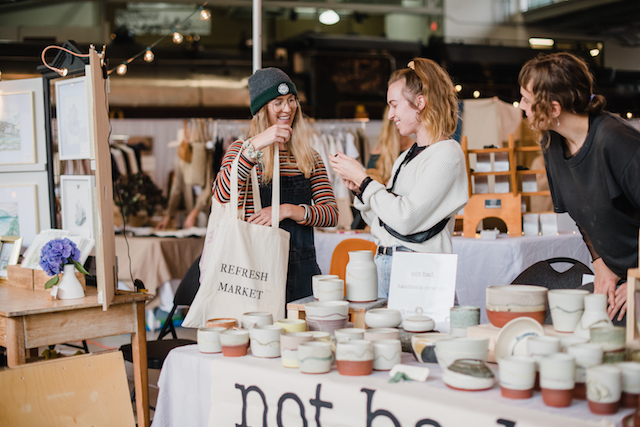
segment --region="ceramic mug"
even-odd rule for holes
[[[450,334],[453,336],[467,337],[467,327],[476,326],[480,324],[480,308],[475,306],[455,306],[450,308]]]
[[[281,361],[283,366],[289,368],[299,368],[298,351],[298,346],[300,343],[313,341],[313,334],[309,332],[292,332],[288,333],[283,333],[280,338]]]
[[[536,374],[536,362],[533,358],[521,356],[508,356],[498,359],[499,369],[499,379],[501,390],[501,396],[512,399],[527,399],[532,397]]]
[[[568,348],[573,345],[577,344],[581,344],[588,343],[589,339],[582,337],[571,335],[570,336],[566,336],[560,337],[560,348],[561,352],[566,353],[568,352]]]
[[[364,340],[374,341],[382,339],[399,339],[399,330],[395,328],[373,328],[364,330]]]
[[[302,319],[281,319],[277,321],[274,324],[282,328],[285,333],[300,332],[304,332],[307,330],[306,321]]]
[[[241,322],[242,328],[248,330],[252,329],[254,326],[271,325],[273,324],[273,317],[271,313],[267,312],[247,312],[242,315]]]
[[[225,327],[226,329],[230,329],[238,326],[238,324],[237,319],[233,318],[215,318],[213,319],[209,319],[206,323],[206,327]]]
[[[317,281],[313,288],[314,296],[318,301],[342,301],[344,298],[344,280],[337,278],[325,278]]]
[[[226,330],[220,332],[220,339],[223,355],[226,357],[238,357],[246,355],[249,342],[249,331],[245,330],[239,330]]]
[[[621,397],[622,385],[622,371],[619,367],[611,365],[599,365],[588,368],[586,374],[587,394],[587,398],[590,411],[595,414],[604,415],[614,414],[618,411]]]
[[[280,337],[284,329],[276,325],[255,325],[250,331],[250,344],[252,353],[254,357],[271,358],[280,357]]]
[[[329,333],[324,331],[309,331],[312,335],[313,337],[313,341],[320,341],[331,342],[331,337]]]
[[[560,352],[560,340],[558,337],[544,336],[531,336],[527,341],[527,355],[535,360],[539,368],[539,364],[542,357],[552,354]]]
[[[339,279],[339,275],[334,275],[330,274],[328,275],[316,275],[312,276],[312,291],[313,295],[316,300],[320,300],[318,298],[319,293],[317,289],[316,288],[317,283],[321,280],[328,279]],[[343,297],[344,295],[344,290],[343,292]]]
[[[540,384],[542,391],[542,398],[545,405],[553,407],[565,407],[570,406],[573,396],[573,391],[575,383],[575,358],[569,354],[559,353],[555,353],[542,357],[539,362],[540,378]]]
[[[371,375],[373,368],[373,360],[374,358],[372,341],[364,340],[352,340],[350,341],[338,343],[336,353],[337,368],[340,375],[353,376]]]
[[[349,316],[349,303],[346,301],[318,301],[305,304],[305,308],[306,320],[309,330],[320,331],[324,331],[333,334],[336,329],[340,329],[346,326]]]
[[[377,340],[372,343],[374,355],[373,369],[379,371],[389,371],[397,364],[401,363],[402,349],[400,340],[391,339],[389,340]]]
[[[603,358],[603,350],[601,344],[583,343],[581,344],[575,344],[568,347],[567,353],[575,357],[576,366],[575,369],[575,379],[574,398],[585,400],[586,398],[586,370],[590,367],[602,364]]]
[[[638,400],[640,396],[640,363],[636,362],[624,362],[616,364],[622,371],[622,391],[621,404],[623,407],[632,408],[638,407]]]
[[[365,330],[360,328],[342,328],[344,329],[339,329],[334,332],[336,343],[346,342],[351,340],[358,339],[364,339]]]
[[[201,328],[197,330],[197,342],[198,348],[201,353],[220,353],[222,350],[221,346],[219,333],[228,329],[222,327],[213,327],[209,328]]]
[[[552,319],[554,329],[559,332],[573,332],[580,321],[584,310],[584,297],[590,293],[586,290],[574,289],[555,289],[548,291],[548,295],[549,307]]]
[[[617,326],[607,326],[603,327],[595,327],[590,329],[590,343],[599,344],[603,347],[604,352],[603,357],[603,363],[607,364],[611,364],[625,361],[626,355],[625,345],[626,343],[626,328]]]
[[[318,374],[330,372],[334,357],[332,343],[321,341],[311,341],[309,342],[303,342],[298,345],[299,370],[303,373],[312,374]]]

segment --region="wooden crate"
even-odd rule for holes
[[[9,265],[7,269],[7,276],[6,285],[19,288],[38,291],[44,291],[49,292],[49,290],[44,287],[46,282],[51,278],[42,270],[38,270],[25,268],[19,265]],[[75,272],[76,275],[86,293],[86,282],[85,275],[79,272]]]

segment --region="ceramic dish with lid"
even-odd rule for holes
[[[377,308],[366,311],[364,319],[367,326],[371,328],[395,328],[399,326],[402,321],[401,310],[385,308]]]
[[[544,336],[545,334],[542,325],[538,322],[528,317],[520,317],[510,321],[501,329],[496,338],[495,351],[495,358],[498,362],[501,357],[517,355],[518,356],[527,356],[527,339],[533,336]]]
[[[421,333],[432,331],[435,327],[435,323],[433,319],[427,316],[422,315],[423,311],[421,307],[416,307],[416,315],[410,316],[405,319],[402,323],[403,329],[408,332]]]

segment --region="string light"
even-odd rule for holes
[[[633,114],[631,112],[627,112],[626,117],[629,119],[633,118]]]
[[[127,73],[128,68],[126,63],[121,63],[117,68],[117,74],[119,75],[123,75]]]
[[[463,88],[462,85],[458,84],[454,86],[456,87],[455,88],[456,92],[461,92]]]
[[[514,101],[513,104],[514,107],[517,108],[519,107],[519,101]]]
[[[184,38],[179,32],[175,31],[173,34],[173,42],[177,44],[181,44],[183,42]]]
[[[211,14],[208,10],[202,9],[201,8],[200,15],[201,20],[206,21],[207,21],[211,18]]]
[[[476,90],[473,93],[473,97],[475,98],[479,98],[480,96],[480,91]]]
[[[143,57],[146,62],[150,63],[154,60],[155,56],[150,47],[148,47]]]

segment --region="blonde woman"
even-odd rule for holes
[[[406,136],[415,134],[418,140],[409,150],[401,154],[394,164],[390,180],[386,186],[371,179],[357,161],[341,153],[330,160],[334,171],[340,175],[347,187],[358,195],[354,204],[370,227],[378,248],[375,260],[378,270],[379,297],[388,297],[392,255],[397,251],[451,253],[455,213],[465,206],[468,200],[468,185],[464,155],[458,142],[450,138],[456,129],[458,108],[457,95],[449,75],[434,61],[418,57],[406,68],[393,73],[388,83],[387,102],[389,106],[388,118],[394,122],[400,134]]]
[[[257,164],[260,183],[260,193],[263,209],[256,215],[252,202],[245,206],[245,217],[248,222],[261,225],[271,225],[271,201],[273,173],[273,150],[279,150],[281,199],[280,214],[280,228],[290,232],[290,246],[287,282],[287,302],[311,295],[311,276],[321,273],[316,261],[313,226],[327,227],[336,225],[338,217],[337,204],[320,155],[310,147],[311,132],[302,114],[295,85],[284,71],[276,68],[265,68],[255,72],[249,79],[252,120],[247,140],[232,143],[223,159],[220,171],[214,183],[213,192],[218,201],[226,204],[230,199],[230,185],[237,185],[242,197],[251,168]],[[230,183],[230,170],[232,162],[240,151],[239,183]],[[247,192],[252,196],[252,189],[249,184]]]

